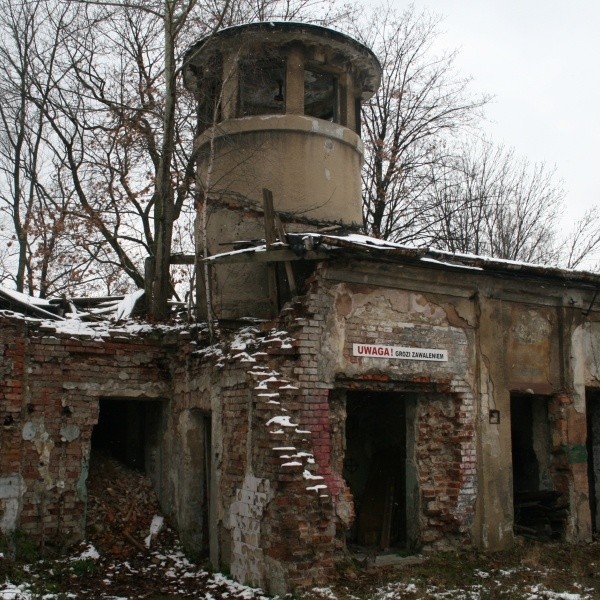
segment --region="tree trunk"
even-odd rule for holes
[[[164,320],[168,315],[168,302],[171,291],[170,273],[169,269],[174,215],[174,192],[171,180],[171,165],[173,153],[176,102],[175,95],[175,66],[174,45],[175,37],[173,11],[175,6],[173,0],[165,0],[164,13],[165,77],[165,100],[161,155],[157,173],[156,189],[155,220],[155,250],[154,259],[155,265],[152,284],[152,296],[149,303],[149,316],[156,320]]]

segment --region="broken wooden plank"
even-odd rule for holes
[[[196,256],[194,255],[180,254],[170,255],[170,264],[175,265],[195,265]]]
[[[258,249],[212,256],[204,260],[216,264],[251,263],[265,263],[304,260],[326,260],[331,256],[323,251],[308,251],[301,255],[298,255],[288,248],[275,247],[268,252]]]

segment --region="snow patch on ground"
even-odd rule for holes
[[[81,553],[79,556],[73,557],[70,559],[73,561],[90,559],[92,560],[96,560],[100,558],[100,555],[96,549],[92,544],[89,544]]]
[[[29,586],[26,584],[22,584],[18,586],[14,585],[7,581],[4,585],[0,584],[0,600],[32,600],[33,597],[29,591]]]

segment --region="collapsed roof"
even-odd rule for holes
[[[429,268],[476,272],[493,276],[517,277],[539,279],[589,289],[595,291],[593,305],[600,290],[600,274],[589,272],[467,254],[455,253],[423,247],[413,247],[353,233],[341,234],[307,232],[285,234],[285,242],[278,241],[268,247],[264,239],[232,242],[233,250],[208,257],[208,263],[217,264],[249,262],[262,263],[304,260],[334,260],[338,258],[353,258],[386,263],[411,264]],[[61,321],[74,318],[82,321],[123,320],[142,313],[144,290],[138,290],[130,294],[117,296],[46,299],[35,298],[0,286],[0,310],[8,310],[35,318]]]

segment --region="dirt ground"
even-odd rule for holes
[[[158,532],[162,519],[156,499],[146,477],[105,456],[95,456],[92,461],[88,490],[88,541],[70,549],[64,556],[49,540],[44,554],[24,536],[17,535],[12,546],[0,540],[0,600],[63,600],[69,598],[110,599],[114,600],[195,598],[209,600],[233,599],[256,600],[269,598],[264,592],[235,583],[223,575],[212,573],[201,560],[193,561],[186,557],[174,531],[165,522]],[[582,600],[600,599],[600,541],[575,546],[555,543],[549,544],[521,540],[512,551],[501,553],[482,553],[466,551],[405,560],[392,567],[376,567],[365,561],[349,558],[339,566],[337,575],[328,586],[298,593],[292,598],[308,600],[372,600],[460,598],[469,600],[503,598]]]

